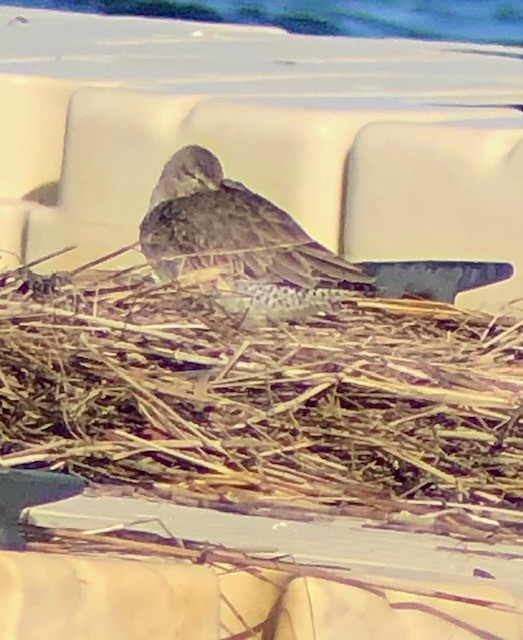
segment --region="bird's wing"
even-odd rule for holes
[[[144,254],[153,262],[159,263],[175,256],[188,256],[186,263],[194,267],[231,263],[240,264],[246,276],[268,283],[289,284],[305,288],[337,286],[344,282],[355,283],[371,283],[373,278],[312,240],[298,224],[285,212],[246,188],[225,183],[220,189],[161,203],[146,215],[140,227],[140,240]]]
[[[285,283],[308,288],[319,286],[336,286],[344,282],[357,283],[372,283],[374,279],[356,266],[351,264],[313,240],[287,213],[264,198],[247,190],[234,193],[233,203],[228,210],[227,221],[225,226],[234,231],[234,242],[238,248],[252,247],[252,251],[244,253],[244,262],[253,277],[276,283]],[[231,193],[225,186],[223,191]]]

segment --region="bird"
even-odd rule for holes
[[[220,159],[209,150],[199,145],[188,145],[173,154],[165,165],[151,196],[148,210],[140,225],[139,238],[142,252],[160,280],[165,281],[176,280],[188,272],[211,267],[220,267],[223,273],[222,282],[226,282],[220,301],[227,312],[244,314],[244,324],[260,325],[310,317],[319,311],[328,311],[336,301],[354,296],[354,285],[366,286],[375,280],[359,268],[315,242],[288,213],[239,182],[225,178]]]

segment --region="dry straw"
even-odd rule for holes
[[[88,269],[44,282],[21,271],[4,276],[0,294],[0,463],[4,466],[31,466],[73,470],[99,483],[134,485],[158,490],[177,499],[234,505],[263,504],[268,509],[289,505],[342,512],[346,506],[400,504],[439,500],[518,510],[523,500],[523,320],[462,312],[449,305],[417,301],[356,298],[342,305],[334,314],[309,323],[247,331],[225,315],[194,282],[189,286],[155,284],[139,267],[118,273]]]

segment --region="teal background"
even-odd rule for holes
[[[58,8],[100,13],[138,15],[200,20],[214,22],[226,22],[271,25],[282,27],[294,33],[375,37],[400,37],[439,40],[455,40],[523,45],[523,0],[288,0],[61,0],[11,0],[0,4],[21,4],[28,7]]]

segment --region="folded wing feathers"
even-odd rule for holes
[[[276,283],[286,283],[306,289],[312,289],[318,286],[335,287],[343,282],[362,283],[372,283],[374,278],[366,274],[358,267],[349,263],[311,239],[296,221],[283,211],[261,196],[250,191],[242,184],[231,180],[223,179],[221,190],[194,195],[195,210],[191,217],[195,226],[207,226],[212,218],[216,198],[221,198],[220,206],[224,207],[223,227],[227,230],[229,222],[231,234],[224,237],[221,250],[216,244],[215,239],[220,245],[222,239],[221,234],[211,237],[208,251],[197,252],[195,263],[210,264],[221,263],[232,258],[252,277],[261,281]],[[165,228],[165,240],[167,245],[172,235],[172,227],[184,214],[184,206],[175,199],[163,205],[169,215],[163,221],[150,209],[141,226],[142,247],[147,255],[147,245],[154,247],[153,236],[158,234],[156,223]],[[166,167],[151,195],[151,209],[166,199],[172,190],[172,177]],[[186,175],[185,180],[188,185],[191,178]],[[151,230],[153,235],[146,238]],[[160,237],[164,236],[160,229]]]

